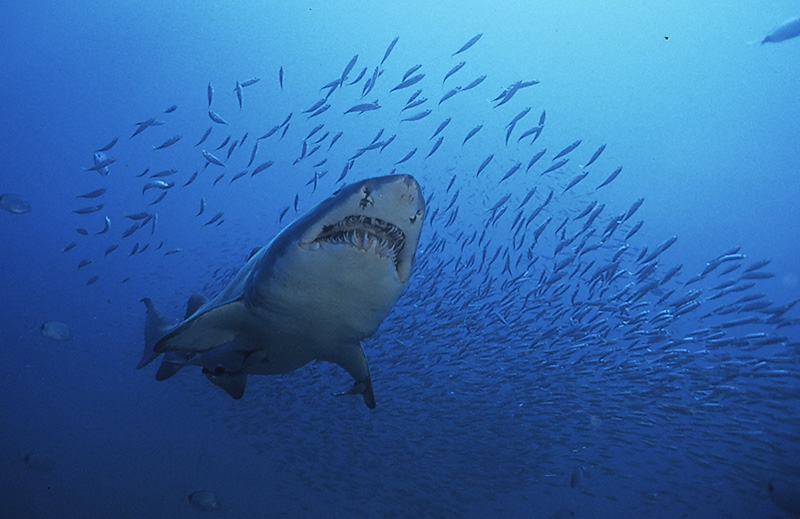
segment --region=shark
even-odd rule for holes
[[[425,203],[419,183],[410,175],[391,175],[366,179],[344,187],[288,225],[263,247],[254,250],[249,259],[223,290],[210,300],[199,293],[189,297],[183,321],[175,322],[160,312],[149,297],[142,299],[146,309],[144,354],[136,369],[141,369],[163,354],[156,380],[167,380],[185,366],[198,366],[208,379],[235,399],[243,398],[248,375],[289,373],[313,361],[331,362],[343,368],[354,380],[352,388],[339,394],[361,394],[368,409],[376,405],[368,363],[360,341],[374,334],[401,295],[411,276],[425,213]]]

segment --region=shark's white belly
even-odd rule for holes
[[[345,245],[321,244],[326,250],[307,251],[299,247],[276,264],[273,276],[259,287],[257,305],[249,308],[259,325],[259,344],[250,345],[264,350],[266,357],[263,363],[249,367],[248,371],[254,373],[282,373],[291,371],[313,360],[334,360],[341,348],[350,346],[375,333],[380,324],[400,295],[402,288],[392,263],[370,251],[362,251]]]

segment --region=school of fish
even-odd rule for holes
[[[231,411],[214,411],[214,419],[230,424],[284,478],[276,484],[288,509],[309,498],[295,489],[313,487],[313,500],[336,516],[354,516],[366,507],[383,517],[460,517],[506,493],[527,495],[531,509],[571,496],[576,518],[635,497],[638,507],[623,514],[631,517],[696,516],[713,509],[716,517],[738,516],[738,504],[706,502],[710,494],[740,495],[770,507],[767,481],[800,471],[799,391],[800,359],[798,299],[777,302],[767,295],[776,278],[768,260],[734,245],[695,267],[681,264],[669,253],[678,236],[645,239],[646,223],[636,216],[645,199],[621,200],[605,194],[620,175],[633,174],[607,158],[606,144],[548,134],[546,110],[536,103],[537,78],[486,75],[469,51],[482,40],[480,33],[430,67],[400,55],[398,37],[380,52],[359,52],[343,66],[327,66],[331,81],[320,87],[318,99],[293,99],[290,87],[300,81],[288,66],[224,86],[207,84],[207,104],[189,108],[173,106],[132,125],[131,131],[88,153],[84,174],[96,177],[96,188],[75,194],[75,236],[62,249],[93,288],[137,279],[125,265],[146,254],[157,264],[194,268],[179,234],[165,232],[159,213],[181,211],[194,223],[180,231],[220,242],[222,225],[233,241],[246,219],[220,201],[234,196],[245,203],[280,185],[282,204],[264,209],[277,233],[293,216],[351,181],[383,174],[411,173],[421,182],[428,210],[414,274],[406,291],[376,335],[364,342],[382,397],[381,409],[370,415],[357,400],[329,399],[321,405],[316,387],[332,386],[337,367],[318,363],[283,377],[298,384],[263,380]],[[249,251],[254,230],[245,230],[238,261],[226,260],[206,289],[208,297],[221,289]],[[196,113],[197,126],[174,128],[170,115],[183,109]],[[95,268],[101,262],[114,262],[119,278],[104,279]],[[198,383],[197,399],[222,398]],[[123,192],[126,206],[106,201],[111,191]],[[274,446],[292,443],[294,449],[276,452]]]

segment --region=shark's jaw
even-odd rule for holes
[[[408,175],[396,175],[366,180],[346,187],[319,206],[317,214],[306,216],[310,221],[296,244],[306,251],[312,252],[333,247],[345,247],[361,254],[371,254],[378,259],[392,264],[399,284],[405,285],[409,279],[424,217],[425,205],[419,185],[414,178]]]
[[[360,215],[350,215],[335,223],[323,226],[322,232],[313,240],[312,244],[318,244],[323,242],[348,245],[365,252],[372,252],[383,258],[391,260],[399,274],[399,269],[402,263],[402,256],[406,239],[405,234],[398,226],[378,218]]]

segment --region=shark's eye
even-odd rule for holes
[[[423,212],[422,210],[418,210],[416,214],[409,218],[410,222],[410,223],[414,224],[416,221],[418,217],[422,216]]]

